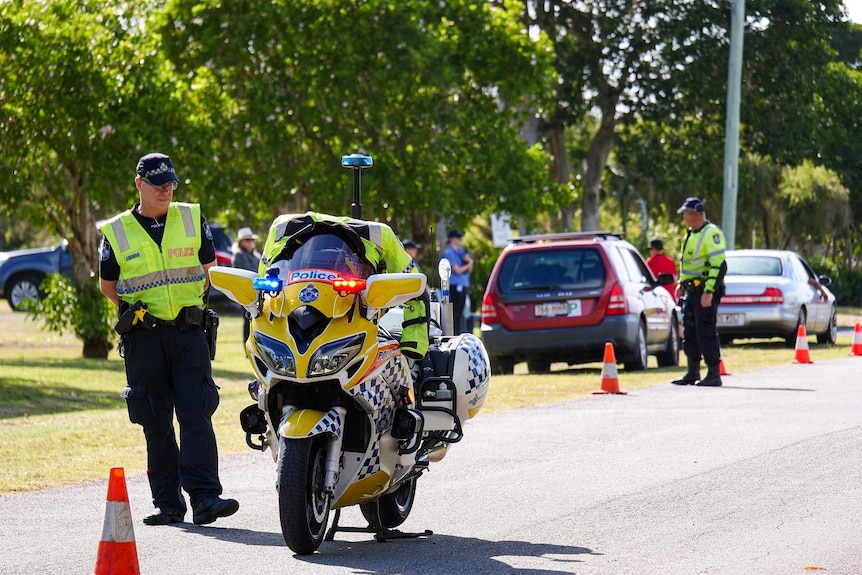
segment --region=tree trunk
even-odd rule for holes
[[[612,99],[603,106],[599,128],[590,143],[585,161],[583,177],[583,185],[584,191],[582,199],[581,231],[595,231],[599,229],[600,197],[603,172],[614,143],[614,136],[616,123],[615,108],[617,99]]]
[[[565,127],[561,122],[550,127],[548,134],[548,145],[551,156],[551,172],[552,180],[559,183],[568,184],[571,178],[571,168],[568,158],[565,137]],[[561,231],[573,231],[573,216],[574,210],[572,206],[560,206],[559,217],[559,226]]]
[[[69,215],[71,228],[71,233],[67,235],[72,263],[72,282],[80,298],[79,305],[79,312],[95,321],[103,317],[104,297],[98,286],[97,234],[94,217],[91,211],[89,194],[78,192],[75,196]],[[89,333],[80,333],[76,334],[83,340],[82,356],[89,359],[106,359],[112,346],[105,332],[99,330]]]

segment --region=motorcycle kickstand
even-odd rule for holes
[[[370,533],[374,534],[376,542],[385,542],[391,539],[417,538],[432,535],[434,531],[428,530],[421,532],[403,532],[399,530],[385,528],[374,522],[365,527],[353,527],[339,526],[338,522],[340,518],[341,509],[337,509],[333,520],[333,524],[324,536],[324,541],[333,541],[336,532]]]

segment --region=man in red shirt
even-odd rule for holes
[[[668,256],[664,253],[664,249],[663,242],[657,238],[649,242],[649,256],[646,260],[647,265],[652,271],[656,277],[661,273],[668,273],[673,275],[675,282],[678,278],[678,272],[677,267],[673,259]],[[676,291],[673,287],[667,288],[676,302]]]

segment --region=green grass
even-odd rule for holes
[[[128,474],[145,472],[146,457],[141,427],[130,423],[120,394],[126,384],[122,359],[113,351],[107,361],[81,359],[81,343],[69,334],[61,336],[43,331],[38,323],[27,320],[24,314],[11,312],[5,300],[0,305],[0,479],[0,495],[105,478],[110,467],[124,467]],[[524,363],[518,365],[513,376],[494,376],[484,413],[582,397],[601,387],[601,363],[574,367],[554,364],[552,374],[527,375]],[[213,419],[221,455],[249,451],[238,422],[238,412],[252,402],[245,389],[251,374],[241,346],[241,318],[222,314],[217,358],[213,363],[214,378],[221,389],[221,404]],[[732,373],[790,363],[795,352],[778,340],[752,340],[723,349],[725,367]],[[682,373],[682,368],[656,368],[652,357],[649,371],[636,373],[619,370],[619,387],[624,391],[665,383]],[[842,335],[837,346],[820,346],[810,336],[809,344],[814,362],[847,356],[852,338]],[[862,316],[859,310],[846,309],[839,319],[840,325],[852,327]]]

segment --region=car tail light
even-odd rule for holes
[[[490,293],[486,293],[483,299],[481,314],[481,321],[485,324],[494,324],[499,323],[494,300]]]
[[[768,287],[760,294],[746,294],[727,296],[722,297],[720,304],[736,305],[782,304],[784,301],[783,295],[780,289],[775,287]]]
[[[216,264],[222,266],[232,266],[232,259],[230,255],[222,252],[216,251]]]
[[[623,315],[628,313],[625,297],[619,284],[615,283],[612,288],[608,305],[606,315]]]

